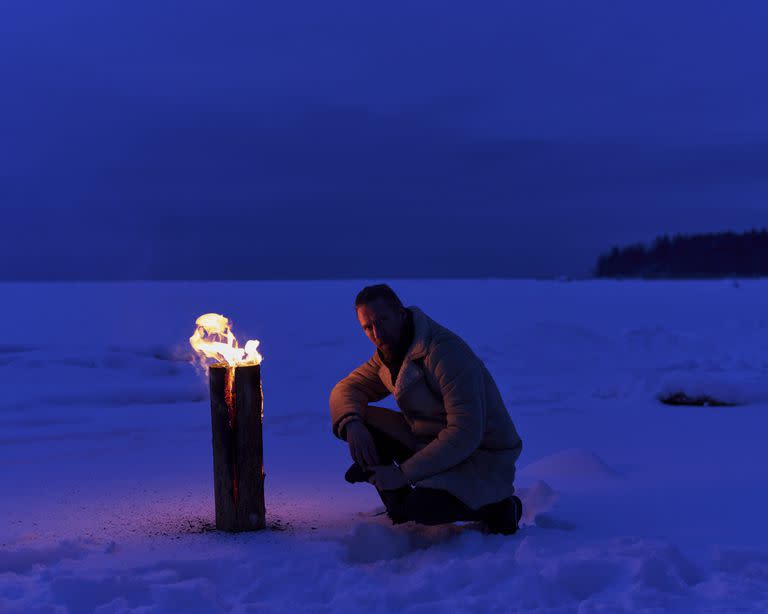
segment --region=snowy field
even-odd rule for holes
[[[347,449],[330,434],[327,400],[332,385],[370,355],[373,350],[356,323],[352,302],[361,282],[318,282],[74,284],[2,284],[1,288],[0,387],[0,612],[421,612],[444,611],[507,612],[766,612],[768,602],[768,281],[666,282],[403,281],[391,283],[403,298],[464,337],[485,361],[497,381],[524,442],[517,483],[526,511],[522,531],[511,537],[484,535],[471,525],[444,527],[389,526],[372,487],[346,484],[341,476],[349,463]],[[212,531],[213,513],[210,417],[206,385],[190,364],[187,342],[197,316],[211,310],[231,317],[238,338],[255,337],[262,341],[268,531],[230,536]],[[656,400],[665,390],[710,395],[737,404],[731,407],[670,407]]]

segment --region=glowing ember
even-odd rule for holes
[[[208,366],[207,358],[217,363],[223,363],[231,367],[256,365],[261,363],[262,357],[257,350],[259,344],[259,340],[248,340],[243,348],[239,347],[238,343],[232,331],[230,322],[225,316],[213,313],[201,315],[196,321],[196,329],[189,342],[200,358],[203,365]]]

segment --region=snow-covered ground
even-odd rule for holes
[[[388,525],[372,487],[342,481],[349,462],[345,446],[330,435],[326,398],[333,384],[372,353],[356,322],[352,302],[361,282],[325,282],[73,284],[1,284],[0,389],[0,612],[251,611],[481,612],[768,611],[768,282],[664,282],[404,281],[391,283],[404,299],[465,337],[494,373],[524,442],[517,484],[526,508],[524,528],[513,537],[483,535],[472,525],[428,528]],[[233,535],[212,532],[213,513],[209,410],[206,385],[188,362],[187,342],[197,316],[212,310],[232,318],[236,335],[262,340],[268,520],[270,531]],[[668,391],[706,394],[739,404],[732,407],[670,407],[656,399]]]

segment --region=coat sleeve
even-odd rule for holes
[[[378,401],[388,396],[390,392],[379,377],[379,365],[374,356],[373,357],[335,385],[331,392],[329,401],[333,434],[341,439],[344,427],[351,421],[362,419],[362,411],[369,403]]]
[[[462,342],[453,342],[438,350],[440,356],[434,367],[434,373],[439,385],[446,414],[446,425],[438,434],[436,438],[401,465],[401,470],[410,483],[414,483],[447,470],[468,458],[480,446],[485,426],[485,406],[483,369],[480,361]]]

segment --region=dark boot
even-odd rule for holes
[[[367,482],[369,478],[373,475],[373,471],[366,471],[356,463],[353,463],[350,467],[345,474],[345,480],[350,483]]]
[[[491,504],[485,505],[479,509],[483,518],[483,525],[485,530],[490,533],[509,535],[513,534],[517,531],[522,514],[522,503],[518,496],[513,496]]]
[[[395,525],[407,522],[413,519],[409,513],[408,501],[413,489],[408,485],[396,490],[377,490],[380,497],[386,508],[387,515]]]

